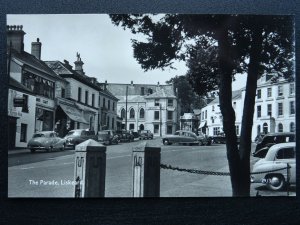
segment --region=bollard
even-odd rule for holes
[[[160,156],[161,148],[159,147],[150,147],[146,141],[140,145],[134,148],[133,149],[132,156],[133,174],[132,172],[133,178],[133,197],[160,197],[160,166],[161,154]]]
[[[75,151],[75,167],[74,171],[75,191],[75,198],[90,197],[104,197],[105,191],[105,183],[106,161],[106,147],[99,143],[91,139],[89,139],[76,146]]]

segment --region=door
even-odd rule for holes
[[[8,136],[9,140],[8,138],[9,143],[8,144],[9,150],[14,149],[15,147],[16,132],[17,118],[13,117],[9,117],[9,123],[8,132],[9,138]]]

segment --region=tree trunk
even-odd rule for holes
[[[229,170],[231,175],[232,193],[233,196],[241,196],[241,186],[240,159],[237,144],[237,138],[235,128],[235,112],[232,106],[232,83],[233,63],[230,52],[230,46],[228,38],[228,29],[225,25],[221,30],[219,30],[217,35],[219,51],[220,82],[219,91],[220,108],[223,118],[223,129],[226,136],[226,141],[227,157],[229,165]]]
[[[240,145],[239,149],[241,162],[241,174],[242,172],[241,181],[241,192],[243,196],[250,196],[250,165],[251,143],[252,143],[251,138],[252,131],[254,110],[255,104],[255,100],[257,85],[257,81],[259,73],[259,67],[261,59],[262,43],[263,40],[262,35],[262,26],[260,21],[254,24],[253,31],[253,36],[251,45],[249,66],[248,68],[248,72],[245,95],[243,112],[241,134],[240,141]]]

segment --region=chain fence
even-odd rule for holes
[[[175,171],[186,172],[196,174],[208,175],[223,176],[230,176],[230,172],[222,172],[208,171],[196,169],[188,169],[176,167],[169,165],[164,164],[160,164],[160,168],[165,169],[173,170]],[[292,168],[288,165],[288,166],[282,168],[271,170],[266,171],[254,172],[250,173],[250,175],[259,174],[269,173],[284,170]]]

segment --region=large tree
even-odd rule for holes
[[[144,70],[172,67],[174,60],[186,60],[189,68],[188,75],[197,93],[201,94],[208,91],[218,89],[219,93],[220,107],[223,118],[223,129],[226,135],[226,147],[232,186],[232,196],[250,196],[250,168],[251,136],[257,83],[257,79],[266,72],[274,72],[278,75],[287,77],[293,75],[293,19],[289,16],[262,16],[240,15],[186,15],[168,14],[155,16],[151,15],[110,15],[113,23],[129,29],[134,33],[143,33],[146,37],[146,41],[133,40],[134,56]],[[235,131],[235,114],[232,104],[232,81],[236,72],[245,72],[247,76],[246,90],[242,122],[240,145],[237,144],[237,137]]]

